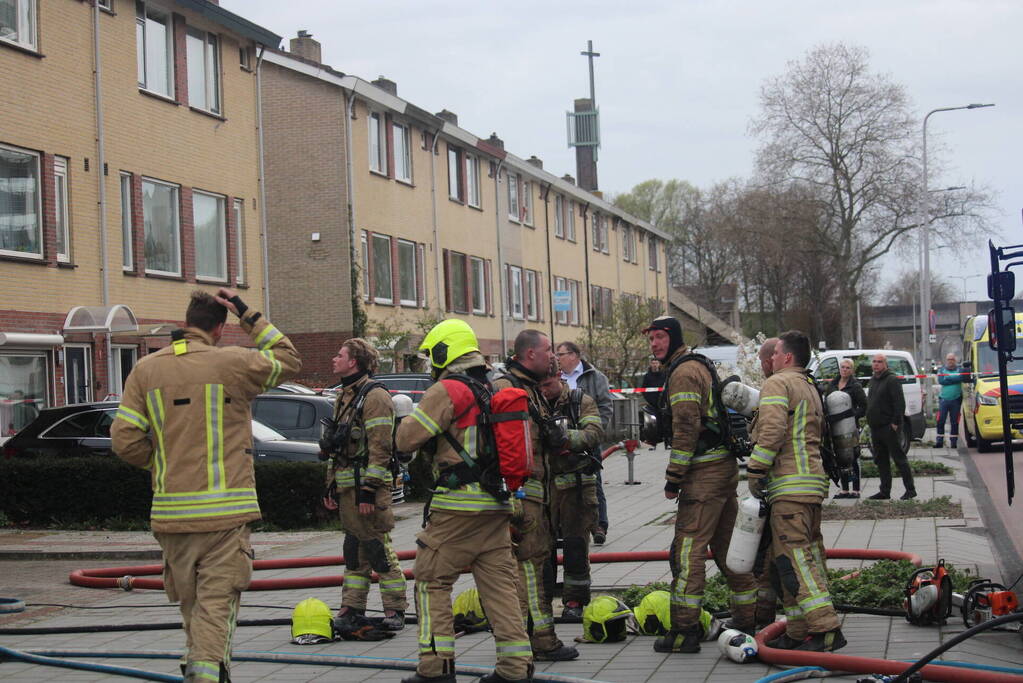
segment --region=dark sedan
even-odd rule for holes
[[[252,414],[255,419],[290,439],[313,442],[317,442],[321,435],[321,420],[325,418],[329,419],[333,417],[334,401],[332,397],[302,394],[266,393],[256,397],[252,404]]]
[[[111,455],[110,427],[118,410],[118,403],[111,402],[77,404],[42,410],[36,419],[2,445],[4,457],[16,457],[42,455],[65,457],[70,456]],[[253,456],[262,461],[317,462],[319,449],[316,443],[290,440],[274,430],[253,420]]]
[[[411,397],[414,403],[418,403],[427,389],[435,382],[429,373],[384,373],[374,375],[373,380],[381,382],[392,395],[403,394]],[[343,386],[339,384],[324,390],[324,394],[336,394]]]

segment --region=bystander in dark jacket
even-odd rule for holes
[[[867,420],[871,430],[871,445],[881,481],[879,492],[869,498],[877,500],[890,499],[892,481],[891,464],[893,459],[900,472],[905,488],[902,500],[916,498],[916,493],[912,473],[905,453],[902,448],[900,435],[905,409],[905,401],[900,380],[888,369],[887,360],[884,354],[876,354],[872,360],[873,374],[868,387]]]

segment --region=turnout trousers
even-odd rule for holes
[[[341,598],[342,607],[365,610],[371,581],[371,570],[378,573],[382,603],[385,610],[405,611],[407,607],[406,580],[389,537],[389,532],[394,526],[389,487],[381,486],[376,490],[376,509],[372,514],[365,516],[359,514],[355,487],[341,488],[339,507],[342,526],[345,532],[343,550],[346,566]]]
[[[186,648],[182,659],[186,681],[229,681],[231,650],[241,592],[247,588],[251,579],[253,554],[249,540],[249,528],[245,524],[231,529],[210,532],[182,533],[153,532],[163,551],[165,591],[170,602],[179,602],[186,639]]]
[[[546,652],[560,648],[563,644],[555,633],[552,605],[551,585],[553,581],[553,568],[551,564],[551,552],[553,544],[546,506],[537,500],[527,498],[521,500],[523,515],[514,523],[520,537],[515,553],[518,564],[518,596],[523,624],[527,625],[532,651],[537,652]]]
[[[415,598],[418,617],[419,674],[425,678],[454,673],[454,627],[451,600],[452,586],[466,566],[471,570],[484,609],[493,631],[496,648],[496,671],[508,680],[527,679],[532,673],[532,654],[519,609],[516,591],[516,568],[511,546],[508,513],[486,513],[460,514],[436,509],[431,512],[427,527],[417,535],[417,556],[415,562]]]
[[[810,634],[821,633],[838,628],[840,624],[829,591],[821,526],[821,504],[778,500],[770,505],[770,524],[772,536],[771,551],[787,620],[786,633],[795,640],[803,640]]]
[[[597,486],[591,481],[563,488],[557,485],[551,486],[551,510],[552,526],[564,541],[563,552],[563,601],[585,605],[589,603],[591,582],[589,557],[590,533],[597,521],[598,506],[597,499]],[[558,475],[574,480],[576,475]]]
[[[674,537],[669,554],[669,561],[673,577],[671,585],[671,629],[682,631],[690,631],[698,627],[705,586],[707,550],[712,549],[715,562],[726,578],[731,594],[731,610],[733,621],[744,626],[754,624],[754,612],[757,595],[757,584],[752,573],[737,573],[728,568],[725,561],[737,512],[736,488],[738,481],[737,465],[732,457],[690,468],[683,481],[679,495]]]

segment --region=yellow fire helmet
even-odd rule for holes
[[[633,613],[624,602],[610,595],[601,595],[594,598],[583,610],[583,641],[596,643],[617,642],[625,639],[628,627],[633,617]]]
[[[665,590],[656,590],[647,594],[634,609],[640,632],[645,635],[664,635],[670,628],[670,593]]]
[[[292,642],[301,645],[331,642],[334,638],[331,609],[322,601],[315,598],[307,598],[297,604],[293,611],[292,618]]]
[[[477,338],[473,330],[465,321],[458,319],[447,319],[434,326],[425,337],[419,348],[429,359],[435,371],[443,369],[456,359],[472,351],[479,351]]]
[[[489,622],[481,603],[478,592],[476,588],[469,588],[458,595],[453,604],[453,615],[456,631],[462,631],[468,633],[488,630]]]

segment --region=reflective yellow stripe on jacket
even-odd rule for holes
[[[456,489],[449,489],[445,487],[437,487],[436,491],[432,497],[430,504],[431,509],[461,512],[479,512],[488,511],[511,512],[511,501],[499,501],[490,494],[484,491],[479,483],[471,483]]]
[[[156,437],[152,459],[154,486],[154,492],[163,492],[165,488],[166,466],[166,452],[164,440],[164,431],[165,413],[162,398],[162,393],[160,389],[153,389],[147,393],[146,399],[147,409],[152,427]]]
[[[252,512],[260,512],[255,488],[243,488],[203,492],[157,493],[153,495],[152,520],[180,520],[216,517],[242,514]]]

